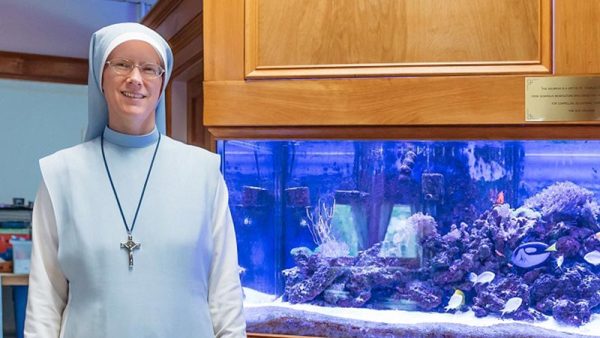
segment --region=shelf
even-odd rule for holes
[[[28,284],[29,275],[27,274],[22,274],[4,273],[0,273],[0,276],[2,281],[2,285],[5,286],[27,286]]]

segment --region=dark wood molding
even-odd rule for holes
[[[178,65],[173,69],[172,78],[175,78],[179,80],[189,80],[196,77],[203,77],[203,55],[201,51],[189,58],[184,62]]]
[[[149,27],[154,28],[158,27],[180,4],[184,0],[161,0],[157,2],[142,20],[141,23]]]
[[[203,31],[202,16],[200,12],[198,15],[194,16],[194,18],[183,26],[178,32],[169,39],[171,46],[174,50],[180,50],[187,46],[189,43],[199,36],[202,36]],[[201,51],[203,48],[201,45],[200,47]]]
[[[208,149],[211,148],[210,134],[207,129],[203,124],[203,94],[202,81],[203,79],[201,76],[194,78],[187,81],[187,140],[189,144],[191,144]]]
[[[5,78],[36,81],[65,83],[76,84],[87,84],[88,67],[88,63],[87,59],[74,58],[22,53],[6,52],[0,52],[0,78]]]
[[[182,27],[174,36],[168,40],[174,53],[175,61],[173,72],[173,77],[177,78],[185,72],[191,74],[184,74],[184,79],[190,79],[197,76],[201,76],[203,71],[203,49],[202,36],[203,32],[202,17],[201,12]]]
[[[165,91],[165,110],[166,128],[166,132],[168,136],[172,136],[172,85],[173,81],[169,81]]]
[[[351,140],[452,140],[559,140],[563,139],[578,140],[595,140],[600,139],[600,124],[564,124],[552,123],[544,124],[500,125],[418,126],[346,126],[320,127],[310,126],[288,127],[212,127],[208,129],[213,139],[258,139],[291,140],[299,139],[328,140],[340,139]]]

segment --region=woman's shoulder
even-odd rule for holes
[[[99,142],[99,138],[96,138],[89,141],[84,142],[70,147],[64,148],[44,157],[40,159],[40,162],[57,161],[63,161],[69,159],[80,157],[85,155],[96,150],[92,150],[97,148],[97,143]]]
[[[71,147],[65,148],[45,157],[41,158],[39,162],[40,169],[43,176],[47,183],[53,178],[64,177],[64,172],[72,172],[88,166],[92,161],[94,154],[99,152],[99,144],[98,146],[99,141],[94,139]]]

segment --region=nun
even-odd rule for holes
[[[122,23],[105,27],[93,34],[90,45],[88,82],[89,120],[84,143],[62,150],[40,160],[42,182],[36,197],[32,229],[33,244],[25,332],[27,338],[89,338],[246,337],[234,229],[228,205],[228,191],[220,171],[219,155],[173,140],[165,135],[165,88],[172,70],[173,56],[167,42],[153,30],[136,23]]]

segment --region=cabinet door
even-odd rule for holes
[[[421,74],[467,74],[546,73],[550,71],[551,37],[550,0],[455,0],[451,1],[423,0],[247,0],[246,5],[246,41],[245,66],[246,78],[370,75]]]

